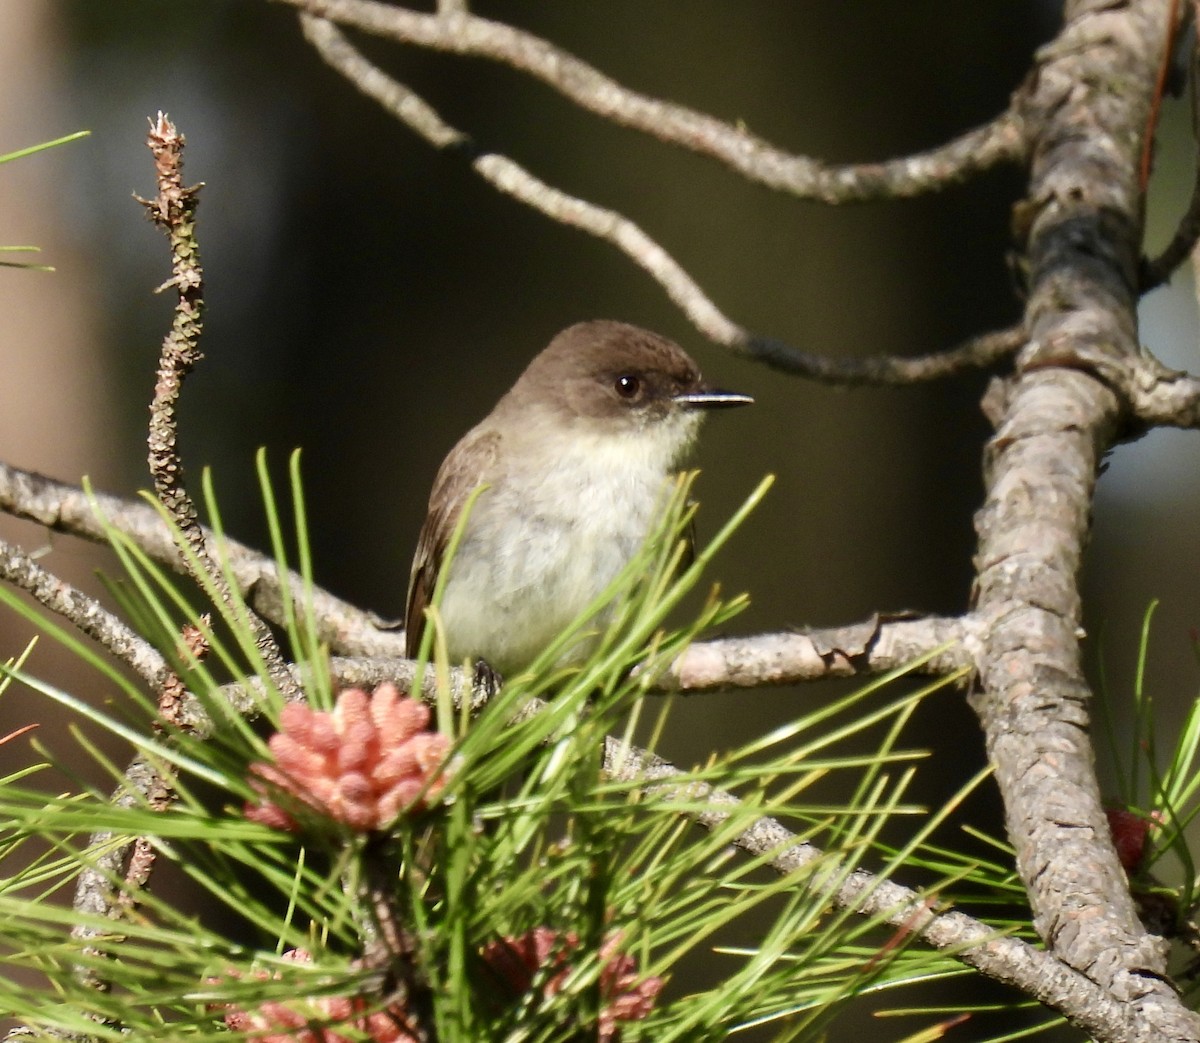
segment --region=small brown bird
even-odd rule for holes
[[[437,474],[412,568],[406,615],[408,655],[415,655],[445,553],[467,499],[481,484],[488,486],[474,502],[445,585],[441,611],[451,661],[482,660],[493,670],[509,677],[523,669],[607,587],[639,550],[666,501],[665,486],[694,439],[705,409],[751,403],[750,396],[710,388],[691,357],[674,342],[635,326],[612,321],[590,321],[566,328],[533,360],[498,405],[451,450]],[[581,641],[563,659],[569,662],[585,656],[589,648]]]

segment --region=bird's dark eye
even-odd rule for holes
[[[637,396],[641,389],[641,382],[638,377],[630,374],[623,374],[616,378],[614,386],[619,396],[626,399],[631,399]]]

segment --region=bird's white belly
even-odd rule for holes
[[[618,467],[603,459],[580,462],[577,457],[541,473],[494,485],[478,497],[459,550],[452,563],[441,608],[451,659],[483,659],[503,675],[522,669],[595,600],[639,549],[668,496],[661,468],[640,472],[624,458]],[[587,643],[575,647],[567,660],[587,653]],[[604,626],[601,618],[589,630]]]

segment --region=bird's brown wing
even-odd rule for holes
[[[411,658],[417,654],[425,622],[425,611],[431,602],[446,551],[465,504],[474,490],[487,479],[499,450],[500,436],[494,431],[476,429],[465,436],[445,459],[436,477],[426,518],[420,533],[411,572],[405,617],[406,653]]]

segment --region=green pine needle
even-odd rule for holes
[[[36,679],[28,662],[9,671],[80,725],[46,742],[45,760],[71,782],[67,792],[38,789],[47,768],[14,772],[0,790],[0,914],[11,927],[0,941],[0,966],[37,971],[41,983],[16,987],[0,976],[0,1004],[31,1027],[89,1038],[227,1039],[225,1008],[255,1011],[272,1002],[306,1003],[319,1021],[321,997],[354,996],[382,1007],[397,969],[372,967],[366,955],[382,914],[370,883],[384,873],[390,913],[403,928],[441,1043],[560,1040],[586,1032],[610,999],[606,966],[618,951],[632,958],[630,977],[660,977],[665,983],[646,1019],[621,1024],[623,1043],[711,1040],[754,1025],[777,1040],[819,1037],[848,1003],[910,982],[952,980],[966,972],[949,955],[927,951],[885,921],[838,908],[837,892],[857,872],[903,876],[917,866],[940,901],[1003,883],[1011,905],[1017,898],[1002,854],[976,861],[931,843],[982,775],[968,781],[946,808],[931,814],[907,796],[925,753],[904,747],[905,726],[916,708],[944,688],[896,671],[661,784],[606,776],[600,756],[609,735],[655,745],[683,697],[653,693],[653,682],[697,635],[732,618],[746,602],[702,587],[717,555],[770,487],[766,479],[688,567],[681,568],[680,541],[691,520],[695,474],[678,482],[655,536],[602,597],[475,716],[454,702],[435,601],[422,653],[437,684],[438,723],[452,739],[445,787],[427,812],[401,817],[389,830],[363,837],[315,812],[302,815],[303,834],[283,833],[245,819],[252,765],[270,759],[262,728],[277,726],[282,697],[266,682],[241,597],[224,604],[209,580],[192,588],[153,563],[126,535],[108,530],[123,576],[111,585],[125,615],[158,647],[211,720],[200,730],[150,728],[157,693],[141,691],[69,632],[0,589],[0,601],[80,658],[116,701],[106,708]],[[270,537],[286,599],[282,643],[318,710],[335,702],[311,607],[312,568],[297,457],[290,461],[287,498],[275,491],[264,454],[257,464]],[[192,883],[195,897],[186,905],[132,887],[104,866],[123,838],[145,837],[158,860]],[[488,946],[538,930],[553,932],[556,952],[518,995],[483,958]],[[99,734],[142,756],[170,781],[175,798],[162,810],[134,792],[116,803],[84,775],[119,781],[123,770]],[[776,851],[746,856],[730,846],[765,815],[778,819],[815,851],[804,868],[784,877],[771,867]],[[127,895],[125,915],[81,914],[62,904],[86,870]],[[204,499],[220,568],[230,571],[211,476],[204,476]],[[212,649],[202,662],[176,648],[183,623],[200,625]],[[266,719],[257,725],[232,704],[230,682],[261,682],[250,710]],[[561,652],[590,631],[600,631],[585,663],[556,667]],[[715,810],[724,818],[701,830],[690,819]],[[310,951],[311,964],[282,959],[285,950]],[[997,933],[1021,929],[1019,919],[996,919]],[[699,590],[699,605],[678,623],[689,594]],[[740,798],[714,805],[709,787]],[[109,983],[107,992],[86,985],[89,975]],[[301,582],[287,578],[293,552]]]

